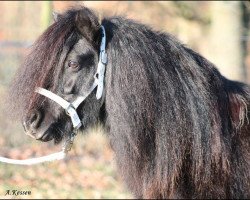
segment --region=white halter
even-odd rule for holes
[[[79,96],[71,103],[70,103],[61,97],[57,95],[50,91],[43,88],[36,88],[35,92],[36,92],[54,101],[64,108],[67,114],[70,116],[74,129],[73,133],[70,136],[65,142],[61,151],[60,152],[37,158],[23,160],[7,159],[9,158],[0,157],[0,161],[6,163],[24,165],[29,165],[36,164],[48,161],[58,160],[63,159],[71,148],[73,144],[74,138],[78,129],[80,128],[82,124],[76,110],[81,103],[90,95],[93,90],[97,87],[96,98],[99,99],[102,97],[104,86],[104,79],[105,69],[107,62],[107,55],[105,50],[106,44],[106,39],[105,28],[101,25],[102,32],[102,36],[100,48],[100,52],[98,65],[97,70],[94,76],[94,82],[87,92],[81,96]]]

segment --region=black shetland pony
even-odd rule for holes
[[[52,101],[34,92],[36,87],[43,87],[71,102],[78,96],[86,92],[93,83],[97,66],[101,36],[100,24],[105,27],[107,38],[106,50],[108,55],[108,63],[106,67],[104,94],[100,100],[96,99],[94,90],[77,110],[83,124],[82,130],[101,122],[106,130],[117,161],[118,169],[130,191],[138,198],[250,198],[250,133],[249,129],[250,87],[242,83],[228,80],[219,73],[213,64],[194,51],[185,46],[169,34],[153,31],[149,27],[121,17],[105,18],[100,22],[94,13],[85,7],[69,10],[62,15],[58,15],[56,21],[38,38],[26,59],[19,69],[10,89],[10,102],[13,113],[18,114],[25,122],[26,133],[39,140],[46,141],[53,139],[57,143],[73,130],[70,118],[61,107]]]

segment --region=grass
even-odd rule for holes
[[[50,199],[53,198],[74,199],[95,198],[123,198],[133,198],[126,190],[115,170],[115,163],[113,159],[113,153],[110,149],[107,141],[103,134],[97,131],[86,136],[78,136],[73,150],[66,160],[31,166],[17,166],[0,163],[0,176],[1,180],[0,191],[0,198],[4,199],[9,198],[27,199],[38,198]],[[17,149],[9,149],[5,156],[25,159],[21,156],[26,154],[27,158],[43,155],[57,151],[61,148],[59,147],[54,147],[49,144],[42,144],[37,142],[33,142],[29,145],[25,145],[21,146]],[[27,196],[5,196],[6,190],[15,190],[13,189],[20,190],[31,191],[31,195]]]

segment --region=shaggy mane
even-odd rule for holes
[[[108,115],[107,122],[110,129],[112,145],[115,150],[118,166],[131,191],[139,198],[177,198],[179,193],[189,198],[191,193],[194,198],[221,198],[239,196],[243,197],[249,195],[250,179],[249,171],[245,170],[249,164],[249,152],[250,148],[246,141],[249,141],[248,125],[249,105],[249,87],[243,84],[228,80],[220,74],[213,64],[197,53],[182,44],[171,35],[154,31],[144,25],[119,17],[103,20],[110,42],[108,46],[109,64],[107,71],[106,85],[107,91],[106,104]],[[239,139],[239,133],[244,134],[243,140]],[[241,161],[237,163],[237,159]]]

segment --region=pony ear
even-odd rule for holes
[[[90,10],[86,8],[84,8],[80,10],[79,11],[76,15],[75,19],[75,23],[78,30],[89,42],[94,43],[95,38],[97,35],[100,28],[100,25],[98,21],[98,17]]]
[[[54,21],[55,22],[59,21],[58,20],[61,16],[62,15],[58,13],[53,11],[52,13]]]

